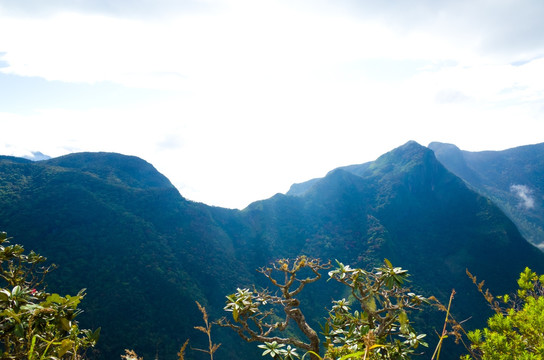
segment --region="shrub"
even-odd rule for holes
[[[85,349],[94,346],[99,336],[100,329],[93,331],[79,329],[78,324],[75,319],[82,311],[77,307],[85,295],[84,289],[74,296],[54,294],[46,292],[43,285],[45,276],[52,270],[52,266],[42,266],[46,259],[32,251],[28,254],[24,254],[24,248],[20,245],[9,245],[9,240],[5,232],[0,232],[0,359],[81,359]]]
[[[475,277],[469,273],[469,275],[495,311],[494,315],[488,319],[486,328],[468,332],[468,338],[471,342],[470,349],[471,354],[464,356],[464,359],[501,360],[539,360],[544,358],[544,276],[539,276],[529,268],[525,268],[518,280],[519,289],[515,295],[511,296],[507,295],[496,297],[492,296],[488,290],[482,291],[483,282],[478,284]]]
[[[428,302],[425,298],[410,292],[406,286],[408,272],[398,267],[394,267],[387,259],[382,266],[370,271],[356,268],[354,269],[337,261],[337,267],[328,273],[330,279],[340,282],[349,288],[351,300],[342,299],[334,302],[323,327],[324,343],[320,339],[317,332],[306,321],[298,296],[305,287],[321,278],[320,270],[332,268],[330,262],[326,263],[300,256],[295,259],[282,259],[260,270],[279,291],[273,294],[267,290],[238,289],[236,293],[227,296],[227,304],[224,309],[231,313],[231,318],[224,317],[219,321],[220,325],[232,328],[245,340],[249,342],[255,341],[265,343],[258,346],[264,350],[263,356],[269,355],[275,359],[292,360],[300,356],[297,349],[315,359],[361,358],[370,359],[408,359],[419,345],[427,346],[423,340],[425,334],[418,334],[411,326],[408,317],[410,310],[418,309],[421,304]],[[352,302],[356,302],[361,310],[352,311]],[[320,354],[321,344],[325,344],[323,358]],[[297,329],[289,329],[293,322]],[[292,335],[299,333],[302,337]],[[283,315],[278,312],[281,308]]]

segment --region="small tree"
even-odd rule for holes
[[[326,358],[336,359],[351,354],[355,357],[387,359],[408,359],[420,345],[427,346],[423,339],[426,334],[418,334],[410,324],[407,313],[411,310],[419,309],[421,305],[429,302],[423,296],[417,295],[409,291],[405,284],[409,275],[407,271],[399,267],[395,267],[386,259],[383,266],[377,268],[372,271],[367,271],[358,268],[354,269],[339,262],[337,268],[329,273],[329,277],[349,287],[352,301],[344,299],[335,301],[328,318],[324,330],[326,341]],[[351,305],[354,301],[361,310],[351,311]]]
[[[85,296],[84,289],[75,296],[46,293],[43,284],[45,275],[51,271],[52,267],[42,266],[46,259],[32,251],[28,255],[24,254],[24,248],[20,245],[9,245],[9,240],[5,232],[0,233],[0,359],[81,359],[80,355],[83,350],[94,345],[98,338],[100,328],[94,332],[79,329],[75,318],[82,311],[77,308],[81,300]]]
[[[409,292],[404,285],[409,274],[404,270],[393,266],[386,260],[385,265],[371,272],[360,269],[353,269],[338,262],[338,267],[328,273],[330,278],[340,282],[350,288],[351,298],[360,305],[361,311],[351,311],[351,301],[345,300],[334,301],[323,329],[325,337],[325,353],[323,357],[327,359],[335,359],[348,356],[355,358],[406,359],[418,345],[427,345],[421,340],[425,335],[416,333],[410,325],[407,314],[409,310],[416,309],[427,299]],[[308,259],[302,255],[293,260],[285,259],[276,261],[269,267],[259,269],[279,291],[278,294],[263,290],[238,289],[236,293],[227,296],[226,311],[231,312],[233,321],[224,317],[219,321],[219,325],[231,327],[245,340],[263,342],[259,347],[264,349],[263,355],[269,355],[276,359],[293,359],[298,357],[297,349],[304,351],[314,359],[319,359],[321,341],[317,333],[307,322],[300,307],[300,301],[296,298],[307,284],[315,282],[321,278],[320,270],[331,268],[330,262],[322,263],[317,259]],[[294,322],[306,339],[300,339],[295,336],[281,336],[287,329],[290,322]],[[284,317],[280,317],[275,311],[278,307],[284,310]],[[302,270],[310,271],[310,276],[303,276]]]
[[[233,322],[224,317],[217,323],[221,326],[227,326],[233,329],[246,341],[251,342],[255,341],[265,343],[265,352],[275,358],[284,354],[287,350],[281,348],[285,345],[289,345],[311,353],[318,354],[320,342],[317,332],[308,324],[300,306],[300,302],[297,297],[305,287],[321,278],[320,270],[330,268],[330,262],[324,264],[318,259],[309,259],[304,256],[300,256],[295,259],[282,259],[277,261],[269,266],[259,270],[272,284],[279,289],[279,294],[272,294],[267,289],[260,290],[238,289],[236,293],[227,296],[227,303],[225,310],[232,313]],[[278,332],[284,332],[293,321],[306,338],[302,340],[294,336],[279,336]],[[284,316],[277,315],[274,306],[283,308]],[[309,274],[301,275],[305,269]],[[263,307],[268,305],[268,309],[263,311]]]
[[[507,295],[495,297],[487,290],[483,291],[483,282],[477,283],[476,277],[466,271],[496,313],[488,319],[488,327],[468,332],[468,338],[471,342],[470,349],[471,355],[466,355],[463,359],[502,360],[539,360],[544,358],[544,276],[539,276],[527,267],[520,275],[518,282],[519,289],[515,295],[511,296]]]

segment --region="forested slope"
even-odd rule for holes
[[[514,225],[491,201],[469,189],[463,181],[444,168],[436,159],[432,151],[411,141],[370,163],[333,170],[325,177],[299,186],[297,192],[256,202],[241,211],[212,207],[184,199],[172,185],[148,163],[138,158],[108,153],[83,153],[37,162],[5,157],[0,157],[0,228],[26,247],[40,252],[58,265],[49,286],[59,292],[74,293],[86,287],[88,294],[81,307],[86,311],[81,317],[82,327],[103,328],[95,358],[116,360],[125,348],[133,348],[146,358],[173,358],[187,337],[196,343],[203,340],[192,328],[202,322],[194,300],[206,306],[212,317],[221,315],[225,295],[240,287],[266,283],[254,270],[279,257],[294,257],[300,254],[341,261],[361,268],[371,268],[387,258],[413,273],[411,286],[428,295],[433,294],[445,301],[453,287],[458,291],[453,310],[462,318],[472,317],[468,326],[481,326],[488,308],[464,273],[467,267],[498,293],[514,289],[517,275],[526,265],[541,273],[544,269],[544,254],[524,240]],[[304,301],[314,325],[323,318],[332,298],[342,295],[342,289],[323,281],[308,288]],[[216,333],[224,358],[236,357],[248,359],[261,355],[255,344],[247,345],[224,330]],[[442,326],[439,318],[432,314],[419,317],[429,331]]]

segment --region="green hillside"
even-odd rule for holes
[[[124,348],[132,348],[147,359],[172,359],[189,336],[196,344],[204,339],[192,328],[203,321],[194,302],[198,299],[215,319],[221,315],[225,296],[239,287],[265,283],[255,270],[275,259],[303,254],[324,259],[337,259],[347,264],[368,269],[382,262],[385,257],[413,274],[411,286],[428,295],[433,294],[445,302],[452,288],[458,291],[453,310],[461,318],[471,318],[467,326],[481,326],[489,310],[465,274],[467,267],[497,293],[514,290],[517,277],[526,265],[538,272],[544,272],[544,254],[524,240],[514,225],[491,201],[469,189],[464,182],[443,167],[436,159],[432,151],[411,141],[371,163],[336,169],[323,178],[299,185],[296,191],[254,203],[241,211],[212,207],[184,199],[165,177],[142,159],[109,153],[83,153],[37,162],[0,156],[0,228],[29,249],[34,249],[60,266],[50,277],[49,286],[62,293],[74,293],[86,287],[88,295],[81,306],[85,311],[80,320],[83,328],[102,327],[102,333],[94,359],[118,359]],[[324,281],[308,289],[304,301],[314,325],[321,321],[332,298],[342,294],[342,289]],[[227,331],[217,331],[215,341],[223,344],[218,353],[219,358],[253,359],[261,356],[255,344],[246,344]],[[441,327],[440,317],[430,314],[418,318],[430,335],[433,327]],[[191,353],[189,358],[206,358],[205,354]]]
[[[464,180],[474,189],[495,202],[516,224],[525,238],[542,249],[544,249],[544,208],[543,204],[544,194],[544,143],[519,147],[500,151],[488,151],[476,152],[462,151],[453,144],[430,143],[429,148],[434,151],[439,161],[443,163],[449,170]]]
[[[88,288],[81,322],[88,327],[102,327],[102,339],[98,347],[97,358],[117,359],[126,346],[141,350],[148,358],[154,356],[157,350],[162,354],[175,354],[187,337],[194,335],[191,324],[198,324],[201,320],[194,301],[217,308],[222,308],[222,297],[217,295],[230,291],[229,273],[223,273],[223,266],[236,272],[237,279],[247,276],[244,265],[237,261],[228,239],[214,223],[207,206],[186,201],[170,183],[149,164],[139,159],[115,154],[73,154],[65,157],[37,163],[14,161],[5,158],[0,161],[0,227],[28,249],[34,249],[60,266],[50,278],[49,286],[63,293],[75,293],[82,288]]]

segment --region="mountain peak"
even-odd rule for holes
[[[423,153],[428,151],[428,148],[424,146],[413,140],[410,140],[404,144],[392,150],[392,152],[404,152],[408,153],[421,152]]]
[[[412,139],[404,144],[381,156],[374,161],[365,163],[340,167],[332,170],[323,178],[317,178],[301,183],[293,184],[287,194],[291,196],[303,196],[309,192],[315,186],[323,181],[332,181],[333,178],[338,178],[338,171],[342,170],[353,175],[363,178],[394,175],[406,171],[413,166],[422,162],[434,161],[438,164],[432,152]]]
[[[409,140],[404,144],[399,147],[399,148],[414,147],[424,147],[417,142],[418,141],[413,140]]]
[[[374,176],[389,176],[398,174],[400,172],[405,172],[411,169],[412,167],[430,163],[438,163],[432,151],[414,141],[409,141],[403,145],[394,149],[391,151],[382,155],[368,167],[368,172]]]
[[[39,161],[51,159],[51,157],[39,151],[33,151],[28,155],[22,156],[25,158],[34,161]]]
[[[48,165],[52,165],[70,169],[76,169],[96,176],[111,183],[125,184],[132,187],[141,188],[172,188],[174,187],[166,177],[160,173],[148,162],[136,156],[129,156],[117,153],[101,152],[82,152],[80,153],[74,153],[43,161]]]
[[[205,303],[216,319],[224,305],[224,295],[236,288],[262,284],[255,269],[277,259],[301,254],[322,259],[338,259],[347,264],[369,269],[386,259],[410,271],[414,287],[427,296],[432,295],[446,302],[453,286],[462,296],[455,299],[460,318],[470,318],[470,327],[485,326],[487,306],[466,276],[465,268],[476,274],[497,293],[509,293],[518,273],[528,266],[540,273],[544,268],[544,254],[526,242],[516,228],[492,202],[474,192],[438,162],[433,152],[413,140],[369,163],[335,169],[324,178],[313,180],[297,197],[278,195],[252,204],[244,210],[224,209],[186,201],[173,190],[158,186],[172,186],[150,163],[136,157],[112,153],[78,153],[37,163],[0,157],[0,229],[25,240],[24,244],[59,264],[59,270],[50,284],[51,288],[70,293],[84,286],[89,289],[84,305],[89,309],[80,320],[83,327],[101,325],[105,333],[115,333],[119,336],[107,336],[96,346],[101,359],[115,358],[129,344],[137,340],[138,352],[147,359],[160,352],[164,358],[174,357],[179,349],[179,339],[194,337],[193,327],[177,325],[200,323],[200,312],[184,304]],[[308,319],[319,319],[332,298],[342,294],[322,281],[307,290]],[[255,346],[221,337],[224,358],[252,359],[260,356]],[[421,316],[427,332],[443,322],[442,316]],[[445,351],[447,359],[459,358],[456,353]]]

